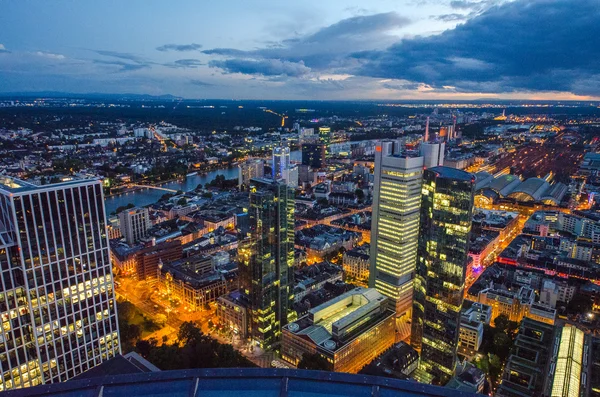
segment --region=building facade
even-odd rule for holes
[[[376,289],[390,299],[398,316],[409,315],[412,309],[413,281],[417,251],[419,228],[419,214],[421,203],[421,190],[424,158],[393,155],[393,142],[385,142],[376,150],[375,161],[375,175],[371,238],[369,287]]]
[[[239,172],[238,175],[238,188],[240,188],[244,185],[247,186],[252,178],[260,178],[264,176],[264,167],[263,160],[259,159],[250,159],[245,162],[238,165]]]
[[[40,186],[10,178],[0,180],[0,280],[2,284],[0,295],[0,315],[2,322],[0,333],[0,390],[4,390],[65,381],[120,353],[119,337],[102,185],[100,180],[84,180]]]
[[[121,212],[118,214],[121,233],[129,245],[132,245],[138,242],[142,239],[147,236],[147,231],[151,226],[148,208],[132,208]]]
[[[246,239],[240,244],[239,253],[240,263],[239,267],[241,291],[248,296],[249,304],[248,316],[249,334],[252,340],[263,348],[272,348],[279,342],[281,335],[281,327],[294,317],[292,309],[293,299],[294,231],[294,191],[284,183],[268,179],[252,179],[251,184],[249,212],[250,231]]]
[[[325,156],[326,150],[324,144],[310,143],[306,143],[302,145],[302,165],[309,166],[316,169],[322,169],[325,165]]]
[[[340,372],[356,373],[393,345],[395,338],[395,329],[394,312],[389,309],[387,298],[374,289],[356,288],[310,310],[307,315],[294,322],[284,326],[281,353],[283,359],[297,366],[304,354],[319,354],[328,360],[333,371]]]
[[[415,349],[421,352],[419,368],[433,376],[436,383],[446,384],[454,374],[457,350],[459,341],[460,314],[463,303],[474,195],[474,177],[466,172],[446,167],[436,167],[424,170],[417,265],[415,285],[411,343]]]

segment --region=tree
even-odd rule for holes
[[[500,357],[494,354],[489,354],[489,374],[493,381],[495,382],[501,374],[503,362],[501,361]]]
[[[184,206],[187,204],[187,201],[185,197],[180,198],[177,202],[177,205]]]
[[[356,189],[355,192],[355,194],[359,202],[363,202],[365,197],[364,191],[361,189]]]
[[[312,354],[307,354],[305,353],[302,358],[298,365],[298,369],[320,370],[327,371],[332,371],[331,364],[323,356],[318,353]]]
[[[503,360],[507,359],[511,349],[512,345],[512,341],[505,332],[499,332],[494,336],[493,353],[495,354]]]
[[[128,209],[134,208],[136,206],[132,203],[129,203],[125,206],[119,206],[115,211],[116,214],[120,214],[119,213]]]
[[[579,294],[575,295],[567,305],[567,312],[573,314],[586,314],[592,310],[592,301],[587,297],[583,295]]]
[[[325,198],[321,198],[317,200],[317,204],[324,207],[328,206],[328,204],[329,204],[327,199]]]
[[[497,330],[502,331],[506,331],[509,325],[510,320],[509,319],[505,314],[499,314],[494,321],[494,326]]]
[[[151,340],[146,343],[140,343],[136,345],[136,350],[156,366],[164,370],[199,368],[236,367],[251,367],[256,366],[230,345],[225,345],[218,342],[209,336],[204,334],[193,322],[186,322],[181,325],[178,334],[178,342],[171,344],[164,343],[160,346]]]

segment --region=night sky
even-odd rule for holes
[[[53,91],[79,93],[104,93],[169,94],[191,98],[256,99],[452,99],[502,98],[529,99],[600,99],[600,0],[304,0],[300,1],[234,0],[203,1],[193,0],[0,0],[0,93]]]

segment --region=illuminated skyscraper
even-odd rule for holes
[[[24,387],[44,383],[65,381],[120,353],[119,339],[102,185],[100,180],[83,180],[40,186],[10,178],[1,178],[0,184],[0,314],[3,323],[0,329],[0,366],[1,390]]]
[[[469,236],[471,228],[474,191],[474,177],[467,172],[447,167],[434,167],[424,171],[423,181],[416,277],[414,281],[414,298],[411,343],[421,354],[419,369],[433,376],[435,380],[444,385],[454,374],[459,335],[460,313],[462,305],[468,255]]]
[[[280,146],[273,149],[272,158],[272,178],[276,180],[279,179],[285,179],[287,171],[290,167],[290,151],[289,147],[285,146]]]
[[[292,309],[293,299],[294,231],[294,190],[282,182],[263,178],[251,180],[251,187],[249,212],[250,231],[247,238],[240,246],[240,290],[247,295],[250,303],[248,310],[249,334],[252,340],[264,348],[272,348],[279,342],[281,335],[281,327],[294,318]]]
[[[412,308],[413,282],[415,268],[419,227],[419,213],[421,201],[421,188],[423,168],[423,156],[411,156],[397,148],[398,153],[393,154],[393,142],[383,142],[377,149],[375,157],[375,173],[372,225],[369,287],[375,288],[393,302],[397,317],[409,314]]]
[[[329,155],[330,151],[329,150],[329,146],[331,143],[331,128],[327,126],[324,126],[319,128],[319,142],[324,145],[325,145],[325,149],[326,155]]]

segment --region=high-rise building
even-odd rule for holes
[[[411,343],[415,349],[421,352],[419,369],[431,375],[437,383],[446,384],[454,374],[460,327],[460,314],[463,302],[474,194],[474,177],[467,172],[447,167],[435,167],[424,170],[423,179],[420,224],[416,274],[414,282],[414,298]]]
[[[281,146],[273,148],[272,159],[272,178],[276,180],[279,179],[284,179],[290,166],[290,151],[289,147],[285,146]]]
[[[430,141],[429,136],[429,118],[428,116],[426,123],[425,131],[423,141],[420,146],[420,154],[424,159],[424,168],[430,168],[439,166],[443,166],[444,162],[445,150],[445,142],[434,139],[434,141]]]
[[[122,211],[118,214],[119,218],[119,226],[122,234],[128,244],[132,245],[137,243],[143,238],[147,236],[147,232],[151,225],[149,216],[149,212],[147,208],[133,208]]]
[[[282,182],[263,178],[251,180],[249,215],[250,231],[247,238],[240,244],[239,255],[240,289],[248,298],[249,334],[252,340],[263,348],[273,348],[280,340],[282,327],[294,318],[292,309],[293,299],[294,231],[294,190]]]
[[[25,387],[39,384],[65,381],[120,353],[119,336],[109,250],[102,184],[100,180],[83,180],[39,186],[15,179],[3,177],[0,181],[0,300],[0,315],[2,322],[0,329],[0,390]]]
[[[252,178],[262,178],[264,175],[264,165],[262,159],[251,159],[238,165],[239,170],[238,179],[238,188],[240,188],[244,185],[247,186]]]
[[[324,126],[319,128],[319,142],[324,145],[325,145],[325,150],[327,156],[330,152],[329,151],[329,146],[331,143],[331,128],[327,126]]]
[[[369,286],[375,288],[392,302],[397,316],[409,315],[412,308],[413,282],[417,252],[421,198],[421,189],[423,169],[423,157],[410,155],[401,151],[399,147],[395,155],[392,142],[384,142],[376,149],[375,162],[375,174],[370,256],[371,264]]]
[[[321,144],[313,143],[315,144],[302,144],[302,164],[318,169],[325,167],[325,155],[326,151],[325,149],[325,145]]]

